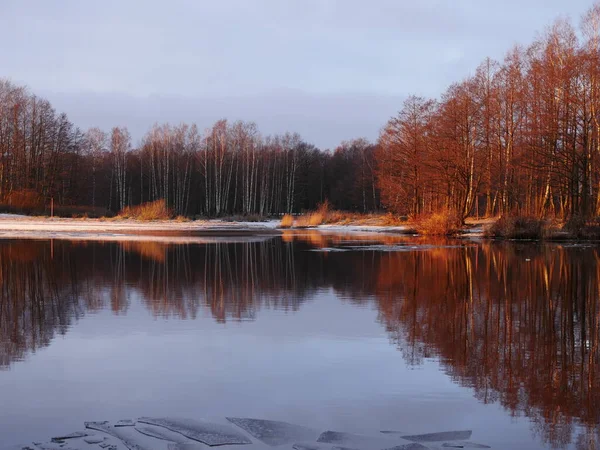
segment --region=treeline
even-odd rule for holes
[[[600,215],[600,2],[583,17],[579,30],[560,19],[529,47],[514,47],[501,63],[487,58],[470,77],[452,85],[438,100],[409,96],[400,112],[385,125],[375,146],[362,139],[345,142],[333,151],[322,151],[292,132],[264,137],[253,122],[219,120],[205,131],[192,124],[155,124],[135,147],[126,128],[80,130],[63,114],[56,113],[50,103],[7,81],[0,81],[0,202],[7,206],[28,206],[32,210],[47,209],[51,201],[61,205],[87,205],[92,209],[117,212],[128,206],[163,199],[175,214],[214,216],[238,214],[264,216],[312,210],[326,200],[336,209],[365,212],[383,209],[412,216],[448,210],[462,220],[471,215],[490,216],[505,214],[587,218]]]
[[[93,128],[83,132],[70,122],[65,114],[57,114],[48,101],[31,94],[24,88],[3,79],[0,83],[0,201],[5,205],[47,211],[52,200],[58,205],[87,205],[94,209],[117,212],[128,206],[161,199],[178,215],[222,216],[231,214],[260,215],[264,216],[313,209],[327,199],[337,208],[364,212],[379,208],[379,196],[374,173],[374,146],[362,139],[343,143],[333,152],[319,150],[294,133],[262,137],[255,123],[220,120],[202,133],[195,124],[154,125],[135,149],[127,127],[116,127],[109,131]]]
[[[388,122],[380,137],[377,155],[379,179],[383,200],[391,209],[411,214],[419,214],[443,210],[452,210],[461,218],[476,214],[489,216],[508,213],[542,216],[553,215],[565,218],[576,216],[597,216],[600,212],[600,4],[596,4],[583,18],[579,34],[566,20],[559,20],[528,48],[514,47],[502,62],[487,59],[479,67],[474,75],[454,84],[437,100],[413,96],[407,99],[400,113]]]

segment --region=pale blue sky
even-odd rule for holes
[[[0,75],[29,86],[32,91],[44,95],[82,127],[127,125],[136,139],[155,121],[196,121],[202,129],[221,117],[256,121],[264,133],[299,131],[306,139],[322,147],[334,147],[340,140],[362,136],[375,140],[380,127],[401,105],[403,97],[412,93],[435,97],[452,82],[471,74],[486,55],[500,60],[515,43],[528,44],[556,18],[568,15],[576,25],[582,15],[592,4],[592,0],[369,0],[230,0],[208,1],[193,0],[95,1],[65,0],[1,0],[0,5],[0,39],[3,49]]]

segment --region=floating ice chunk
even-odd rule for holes
[[[360,435],[344,432],[326,431],[321,434],[317,440],[317,442],[336,444],[341,447],[364,449],[381,449],[392,448],[398,445],[398,441],[378,436],[372,436]]]
[[[110,426],[109,422],[105,421],[101,422],[84,422],[87,429],[92,429],[106,433],[118,439],[130,450],[151,450],[142,443],[137,442],[136,437],[129,434],[124,431],[123,427],[119,427],[117,428]]]
[[[13,446],[6,447],[2,447],[1,446],[2,450],[37,450],[31,445],[11,445]]]
[[[269,445],[275,446],[292,443],[299,440],[311,440],[316,438],[318,432],[305,427],[280,421],[246,418],[237,418],[227,417],[228,420],[246,431],[252,436]]]
[[[312,443],[296,443],[293,445],[293,449],[298,450],[322,450],[326,448],[325,446],[322,446],[318,444]]]
[[[455,442],[451,443],[446,443],[442,444],[442,447],[451,448],[476,448],[483,449],[485,448],[488,449],[492,447],[482,444],[475,443],[473,442]]]
[[[126,419],[128,420],[119,420],[119,421],[115,423],[114,427],[131,427],[135,426],[136,422],[132,420]]]
[[[467,440],[471,438],[472,432],[471,430],[466,430],[462,431],[453,431],[433,433],[424,434],[416,435],[405,435],[401,438],[408,440],[416,442],[427,442],[446,441],[463,440]]]
[[[152,425],[163,427],[181,434],[189,438],[206,444],[210,446],[242,444],[251,444],[252,442],[245,436],[229,426],[201,421],[184,419],[166,418],[152,418],[144,417],[137,420],[140,422]]]
[[[203,444],[193,443],[173,443],[168,445],[168,450],[202,450],[206,448]]]
[[[99,445],[102,448],[108,450],[115,450],[117,447],[113,444],[107,443],[103,443]]]
[[[63,443],[56,442],[53,442],[49,443],[35,443],[34,445],[40,450],[79,450],[79,449],[69,446],[67,446]]]
[[[85,440],[83,441],[89,444],[99,444],[103,442],[106,438],[98,436],[88,436],[90,437],[86,437],[82,440]]]
[[[86,433],[82,432],[74,432],[69,434],[51,438],[52,442],[64,441],[69,439],[73,439],[80,438],[88,436]]]
[[[385,450],[428,450],[428,447],[425,446],[421,444],[412,442],[414,443],[403,444],[405,445],[399,445]]]
[[[143,426],[139,424],[135,426],[135,430],[142,434],[159,439],[168,441],[176,443],[184,443],[188,442],[187,438],[179,433],[166,429],[166,428],[148,425]]]
[[[106,433],[114,436],[113,430],[108,421],[99,421],[97,422],[84,422],[84,424],[85,428],[94,430]]]

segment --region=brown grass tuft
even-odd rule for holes
[[[330,223],[333,217],[332,211],[330,211],[330,206],[328,200],[325,200],[323,203],[319,204],[316,211],[306,213],[299,217],[296,222],[296,226],[301,227],[312,227],[320,225],[326,223]]]
[[[503,216],[487,228],[485,232],[486,236],[507,239],[542,239],[548,236],[549,228],[547,224],[544,220],[533,217],[521,216]]]
[[[139,205],[125,208],[119,213],[118,217],[121,218],[134,219],[146,221],[155,220],[167,220],[173,218],[173,211],[167,207],[165,200],[161,199],[153,202],[144,203]]]
[[[282,218],[280,225],[281,228],[290,228],[293,226],[294,222],[294,217],[289,214],[285,214]]]
[[[456,234],[461,229],[461,222],[456,213],[449,211],[444,211],[426,215],[422,215],[415,219],[414,226],[418,234],[432,236],[447,236]]]

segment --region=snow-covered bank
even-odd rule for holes
[[[64,218],[46,218],[19,216],[2,215],[0,219],[0,232],[35,232],[90,233],[140,235],[206,235],[229,234],[258,234],[262,233],[273,234],[277,233],[278,221],[252,222],[229,222],[217,220],[180,221],[156,221],[148,222],[133,220],[72,219]]]
[[[78,219],[33,217],[5,214],[0,216],[0,238],[9,239],[23,238],[34,239],[104,240],[109,241],[132,240],[138,241],[149,240],[176,243],[206,243],[226,239],[230,241],[234,239],[246,240],[252,238],[275,236],[281,233],[280,220],[271,220],[259,222],[238,222],[219,220],[173,221],[153,221],[149,222],[127,219]],[[325,233],[390,233],[405,234],[411,231],[405,226],[341,225],[322,225],[314,227],[305,228]],[[293,230],[302,230],[295,227]]]
[[[335,232],[358,232],[363,233],[367,232],[380,233],[393,233],[406,234],[411,232],[411,228],[407,226],[387,226],[365,225],[345,225],[327,224],[325,225],[320,225],[314,228],[320,231]]]

